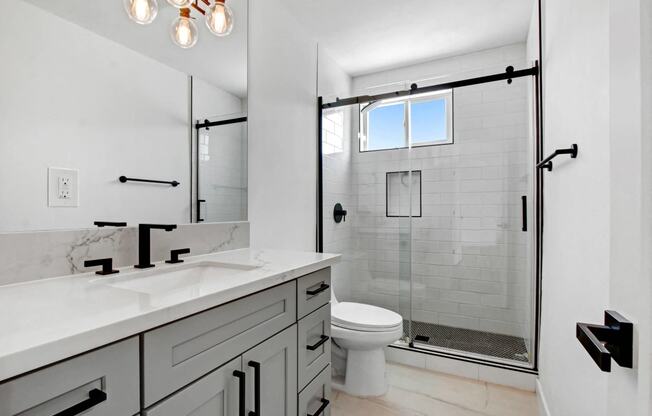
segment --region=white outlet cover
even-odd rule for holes
[[[48,207],[79,207],[79,171],[75,169],[50,167],[48,169]]]

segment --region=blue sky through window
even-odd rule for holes
[[[411,124],[412,142],[415,144],[426,142],[443,141],[447,140],[446,111],[446,100],[442,98],[436,100],[416,102],[411,104]]]
[[[406,146],[404,123],[404,102],[379,107],[371,110],[368,115],[368,127],[369,125],[367,150],[375,150],[397,148]]]

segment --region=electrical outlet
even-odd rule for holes
[[[53,168],[48,168],[48,206],[53,207],[79,207],[78,183],[79,173],[77,169]]]

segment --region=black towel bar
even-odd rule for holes
[[[557,156],[565,154],[569,154],[571,158],[576,158],[578,153],[578,144],[572,144],[570,148],[560,149],[555,150],[552,154],[547,157],[536,165],[537,168],[544,168],[548,170],[548,171],[552,171],[553,167],[552,160]]]
[[[166,184],[170,185],[174,187],[175,187],[181,184],[177,181],[171,181],[151,180],[147,179],[131,178],[124,176],[120,176],[119,179],[120,182],[125,183],[129,181],[134,182],[152,183],[161,184]]]

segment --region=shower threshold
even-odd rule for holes
[[[530,358],[524,338],[469,329],[460,328],[416,321],[412,321],[412,332],[414,339],[414,346],[418,348],[447,349],[460,353],[466,353],[522,363],[530,363]],[[409,321],[404,321],[404,328],[409,328]]]

